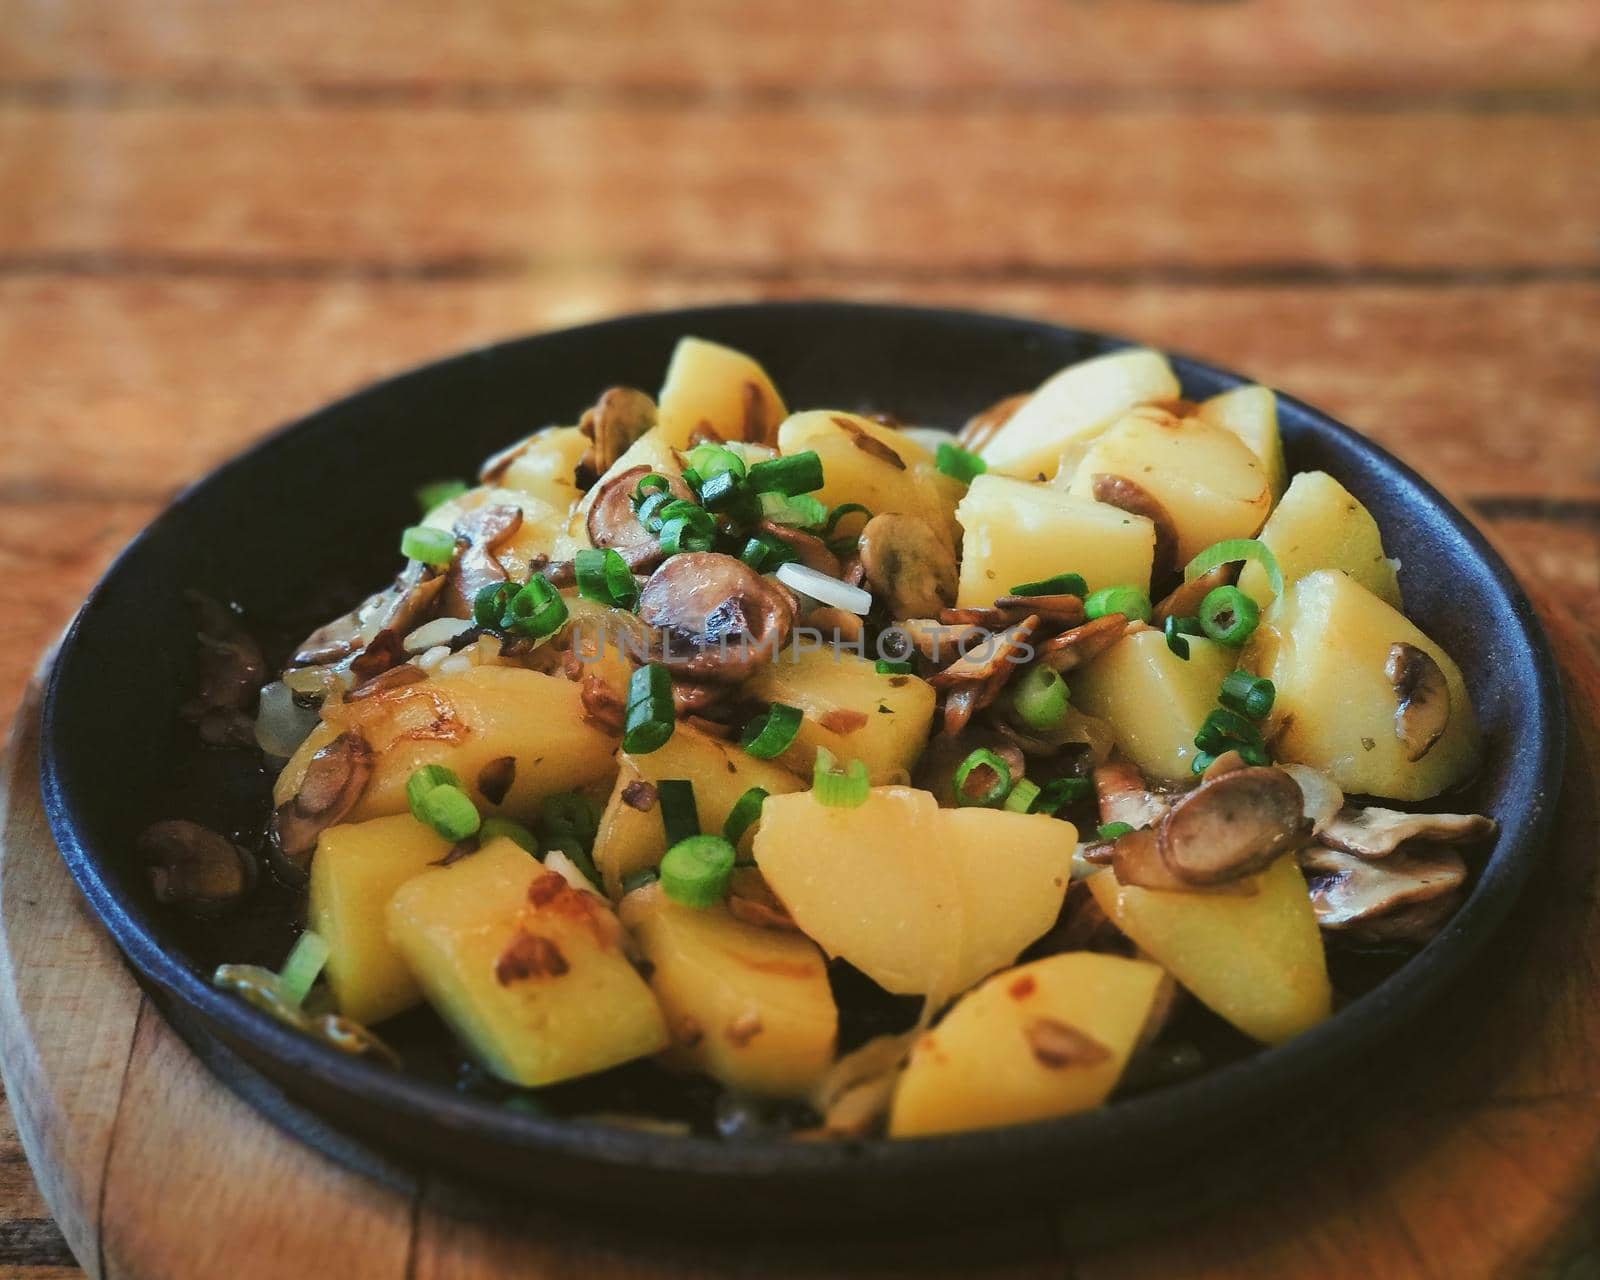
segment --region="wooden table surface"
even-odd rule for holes
[[[30,668],[110,557],[177,488],[267,429],[373,377],[472,343],[631,309],[700,301],[822,295],[964,304],[1102,327],[1229,364],[1319,404],[1369,433],[1454,493],[1534,578],[1600,638],[1600,4],[1584,0],[918,0],[371,0],[325,5],[272,0],[0,0],[0,582],[0,713],[9,718]],[[77,1274],[8,1128],[0,1133],[0,1276],[37,1280]]]

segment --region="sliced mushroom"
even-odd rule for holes
[[[1466,866],[1457,852],[1447,848],[1400,853],[1373,862],[1343,851],[1313,845],[1299,854],[1301,867],[1307,875],[1312,903],[1320,926],[1357,942],[1426,942],[1454,912],[1466,880]]]
[[[1366,858],[1385,858],[1395,853],[1402,843],[1412,840],[1434,843],[1456,843],[1479,842],[1492,838],[1498,829],[1495,820],[1481,815],[1426,813],[1410,813],[1379,807],[1341,809],[1319,832],[1318,838],[1324,845]]]
[[[460,550],[446,574],[446,586],[441,598],[441,607],[446,614],[460,618],[471,617],[476,596],[485,587],[507,581],[510,576],[494,554],[519,531],[523,522],[522,509],[511,504],[495,504],[476,509],[462,516],[453,528]]]
[[[1304,765],[1288,763],[1277,766],[1294,779],[1302,793],[1304,816],[1313,823],[1313,833],[1320,835],[1340,812],[1344,802],[1343,792],[1329,775]]]
[[[593,407],[585,411],[579,425],[580,432],[594,442],[589,462],[598,475],[607,472],[636,440],[655,425],[657,418],[656,404],[646,393],[627,387],[613,387],[604,392]]]
[[[586,525],[590,541],[594,547],[622,550],[654,541],[653,537],[638,520],[633,500],[639,482],[654,470],[647,464],[629,468],[606,480],[598,490],[589,508]],[[668,491],[675,498],[692,501],[694,496],[680,476],[668,474]]]
[[[210,745],[254,745],[254,722],[247,710],[254,703],[266,676],[265,662],[259,646],[233,612],[198,591],[184,593],[195,618],[198,649],[197,678],[193,693],[180,707],[180,716],[196,725],[203,741]]]
[[[893,618],[918,618],[936,614],[956,597],[958,567],[953,551],[921,516],[887,513],[874,516],[864,526],[860,535],[859,553],[870,589],[885,602]]]
[[[844,416],[836,415],[831,420],[850,436],[855,446],[872,457],[902,471],[906,469],[906,463],[892,447],[863,429],[859,424]]]
[[[1191,885],[1221,884],[1254,873],[1309,837],[1310,825],[1303,816],[1303,796],[1292,778],[1274,767],[1256,767],[1236,770],[1204,783],[1178,800],[1157,828],[1161,858],[1178,878]]]
[[[1172,805],[1172,798],[1150,789],[1138,767],[1122,760],[1099,765],[1093,772],[1100,824],[1124,823],[1136,829],[1153,826],[1164,818]]]
[[[1131,479],[1115,474],[1097,473],[1092,476],[1092,494],[1095,500],[1150,520],[1156,530],[1152,573],[1158,579],[1171,572],[1177,565],[1178,538],[1176,524],[1168,511],[1155,496]]]
[[[625,727],[626,713],[625,700],[603,676],[593,672],[582,673],[580,680],[580,701],[583,708],[582,720],[610,736],[621,736]]]
[[[1053,1018],[1040,1017],[1027,1022],[1022,1031],[1037,1062],[1046,1069],[1057,1070],[1093,1066],[1110,1059],[1112,1050],[1082,1030]]]
[[[1012,622],[1028,612],[1035,612],[1040,615],[1042,626],[1049,628],[1072,628],[1083,624],[1086,618],[1083,600],[1078,596],[1067,594],[1027,596],[1006,595],[996,598],[995,607]]]
[[[310,1015],[285,989],[280,977],[271,970],[252,965],[221,965],[215,972],[213,980],[216,985],[237,995],[246,1002],[304,1033],[322,1040],[338,1050],[352,1055],[375,1057],[396,1068],[402,1063],[395,1051],[367,1028],[347,1018],[334,1014]]]
[[[647,537],[644,541],[616,549],[628,568],[636,575],[653,571],[665,557],[659,541],[653,537]],[[553,585],[560,587],[573,586],[576,580],[575,560],[563,560],[550,563],[538,571]]]
[[[1039,622],[1038,616],[1030,616],[999,635],[989,635],[983,643],[975,646],[944,669],[928,677],[928,682],[936,688],[945,689],[971,682],[987,683],[1001,676],[1001,685],[1031,648],[1030,639]],[[986,705],[992,696],[979,704]]]
[[[1238,565],[1221,565],[1190,581],[1182,583],[1154,607],[1152,615],[1154,623],[1158,625],[1164,623],[1167,617],[1195,617],[1206,595],[1218,586],[1231,585],[1237,576]]]
[[[357,689],[394,668],[407,661],[408,654],[400,635],[392,629],[384,628],[350,662],[350,671]]]
[[[1074,670],[1100,655],[1122,638],[1129,628],[1129,619],[1121,613],[1110,613],[1055,636],[1039,645],[1039,660],[1061,673]]]
[[[985,627],[973,624],[946,624],[936,618],[905,618],[897,621],[892,629],[883,634],[901,633],[919,655],[934,663],[946,663],[961,655],[984,635]]]
[[[344,732],[313,754],[296,794],[277,807],[272,818],[272,834],[277,850],[292,864],[303,869],[323,830],[340,822],[353,809],[365,789],[373,767],[373,754],[365,739],[355,732]]]
[[[1391,647],[1384,670],[1396,694],[1395,734],[1404,746],[1407,760],[1415,762],[1423,758],[1443,734],[1451,716],[1450,694],[1444,673],[1432,656],[1411,644],[1400,642]]]
[[[256,858],[233,841],[200,824],[180,819],[157,821],[142,832],[135,843],[156,900],[164,904],[182,906],[203,912],[229,905],[247,894],[257,880]]]
[[[843,646],[852,646],[861,641],[865,634],[865,620],[860,616],[832,606],[819,606],[806,612],[800,620],[801,626],[819,633],[825,642]]]
[[[759,530],[783,543],[795,552],[803,565],[832,578],[840,578],[841,566],[838,558],[821,538],[802,530],[763,519],[758,524]]]
[[[391,629],[404,636],[431,618],[446,581],[445,577],[419,562],[410,561],[389,587],[371,596],[355,609],[317,629],[297,649],[289,665],[293,667],[321,665],[347,657],[363,647],[382,630]]]
[[[661,661],[674,671],[707,680],[738,682],[780,650],[794,623],[795,608],[792,596],[734,557],[711,552],[686,552],[669,558],[650,578],[641,592],[637,616],[658,630],[662,645]]]
[[[1202,781],[1208,781],[1245,767],[1246,763],[1241,753],[1237,750],[1227,750],[1216,756],[1201,774]]]
[[[727,684],[697,681],[675,677],[672,683],[672,694],[675,711],[679,716],[702,715],[715,709],[727,701],[730,691]]]
[[[957,434],[956,441],[966,450],[978,452],[1032,396],[1026,392],[1004,398],[971,417]]]

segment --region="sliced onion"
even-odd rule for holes
[[[267,685],[261,691],[255,729],[256,740],[264,754],[287,760],[318,724],[320,719],[317,711],[300,707],[295,700],[294,693],[287,684],[279,681]]]
[[[402,642],[406,652],[420,653],[440,645],[447,645],[476,624],[472,619],[454,618],[438,618],[420,626],[407,635]]]
[[[796,562],[788,562],[778,567],[775,577],[792,589],[824,605],[836,607],[857,615],[866,615],[873,605],[870,592]]]

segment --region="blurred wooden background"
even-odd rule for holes
[[[372,378],[462,346],[635,308],[708,300],[825,295],[965,304],[1102,327],[1227,363],[1327,408],[1380,440],[1459,497],[1535,579],[1600,637],[1600,3],[1588,0],[784,0],[376,0],[331,4],[254,0],[0,0],[0,582],[0,710],[10,715],[29,671],[106,562],[174,490],[264,431]],[[0,1133],[0,1275],[38,1280],[76,1274],[8,1130]]]

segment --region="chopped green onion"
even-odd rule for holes
[[[978,455],[950,442],[940,442],[936,452],[936,466],[939,471],[965,484],[970,484],[973,479],[987,471],[987,463]]]
[[[1270,713],[1275,699],[1275,686],[1270,679],[1256,677],[1244,670],[1237,670],[1227,674],[1222,683],[1219,699],[1223,706],[1255,720],[1263,719]]]
[[[480,589],[474,597],[473,610],[474,621],[480,627],[501,630],[506,625],[506,615],[511,597],[516,593],[517,587],[508,581],[488,584]]]
[[[749,539],[738,557],[751,568],[763,573],[773,571],[782,564],[796,561],[800,558],[793,550],[780,540],[770,535],[760,534]]]
[[[529,853],[537,856],[539,852],[539,845],[536,837],[527,827],[510,819],[495,815],[483,818],[478,833],[480,843],[487,843],[492,840],[503,837],[508,838]]]
[[[630,677],[626,702],[623,749],[630,754],[646,754],[661,748],[671,737],[675,728],[675,716],[670,671],[661,664],[651,663],[636,669]]]
[[[1234,647],[1240,647],[1255,630],[1259,619],[1259,608],[1251,598],[1234,586],[1220,586],[1210,591],[1205,597],[1199,609],[1199,620],[1207,636],[1216,641]]]
[[[1102,841],[1113,841],[1135,830],[1130,824],[1123,822],[1114,822],[1101,825],[1096,829],[1096,837]]]
[[[820,457],[813,449],[779,458],[758,462],[748,468],[748,481],[752,491],[762,494],[772,493],[791,496],[806,494],[823,487],[823,470]]]
[[[701,503],[704,508],[711,511],[728,509],[736,505],[745,495],[745,488],[741,476],[731,471],[723,471],[706,480],[699,492]]]
[[[308,929],[298,938],[278,976],[283,994],[296,1006],[301,1005],[323,969],[331,953],[331,946],[321,934]]]
[[[701,910],[715,906],[725,897],[736,858],[734,847],[721,836],[697,834],[673,844],[663,856],[659,868],[660,879],[664,892],[675,901]]]
[[[1208,714],[1195,736],[1195,744],[1204,752],[1216,755],[1231,749],[1243,749],[1246,745],[1260,747],[1265,744],[1258,726],[1237,713],[1224,708],[1217,708]]]
[[[704,528],[699,521],[684,517],[676,517],[663,522],[658,535],[662,552],[668,557],[684,552],[702,552],[711,550],[715,540],[714,526],[710,529]]]
[[[1002,807],[1006,810],[1019,813],[1028,813],[1032,811],[1033,804],[1041,794],[1041,786],[1023,777],[1016,783],[1006,798]]]
[[[988,749],[980,748],[971,752],[956,769],[953,780],[954,797],[958,806],[991,806],[1000,802],[1010,792],[1012,780],[1010,768],[1004,759]],[[983,789],[977,792],[969,791],[969,783],[975,783]]]
[[[1261,564],[1267,575],[1269,588],[1275,597],[1283,595],[1284,583],[1281,568],[1271,550],[1259,539],[1230,539],[1219,542],[1199,553],[1189,562],[1184,571],[1185,581],[1192,581],[1220,565],[1252,560]]]
[[[1068,777],[1053,780],[1045,784],[1033,807],[1034,812],[1054,814],[1063,807],[1088,800],[1094,793],[1093,782],[1088,778]]]
[[[1187,661],[1190,656],[1190,647],[1188,637],[1202,635],[1202,628],[1198,620],[1194,618],[1169,615],[1163,622],[1163,631],[1169,649],[1181,659]]]
[[[1087,596],[1084,601],[1085,616],[1091,620],[1115,613],[1122,614],[1129,619],[1148,622],[1152,614],[1152,606],[1147,594],[1135,587],[1125,585],[1103,588]]]
[[[852,535],[840,538],[828,540],[826,544],[829,550],[837,557],[843,560],[857,553],[860,547],[860,535]]]
[[[1264,766],[1270,763],[1270,757],[1267,752],[1264,744],[1247,743],[1240,745],[1237,749],[1245,763],[1254,766]]]
[[[636,507],[644,503],[647,498],[653,494],[669,492],[671,486],[669,478],[658,473],[651,472],[640,478],[634,489],[633,500]]]
[[[659,490],[647,495],[637,506],[636,515],[641,525],[649,532],[653,533],[659,530],[663,521],[662,511],[671,504],[682,501],[673,497],[670,492]]]
[[[450,564],[455,556],[456,541],[453,534],[444,530],[422,526],[406,528],[401,537],[401,553],[408,558],[433,567],[438,567]]]
[[[1192,773],[1198,776],[1205,772],[1218,757],[1214,754],[1207,752],[1200,752],[1194,758],[1191,765]]]
[[[894,661],[883,659],[877,659],[875,665],[875,672],[880,675],[909,675],[914,673],[915,668],[913,663],[909,661]]]
[[[1056,729],[1065,720],[1069,709],[1069,693],[1067,684],[1060,674],[1048,666],[1040,664],[1030,668],[1013,686],[1009,694],[1011,705],[1018,718],[1030,729],[1042,731]]]
[[[790,527],[810,527],[824,524],[828,514],[827,509],[821,502],[807,494],[788,496],[773,492],[764,492],[759,495],[762,517],[778,524]]]
[[[681,473],[681,480],[698,494],[701,488],[703,481],[699,472],[692,467],[685,467]]]
[[[660,877],[657,869],[653,867],[646,867],[635,870],[622,878],[621,887],[624,896],[638,889],[646,887],[657,882]]]
[[[444,838],[453,842],[465,839],[478,831],[482,822],[479,812],[464,789],[456,785],[444,784],[431,788],[423,798],[420,806],[422,821]]]
[[[419,822],[428,823],[423,806],[426,796],[439,786],[461,787],[460,779],[453,771],[443,765],[425,765],[413,771],[407,779],[406,788],[407,803],[413,817]]]
[[[759,818],[764,803],[770,792],[759,786],[749,788],[738,799],[725,820],[723,831],[724,837],[736,847],[745,833]]]
[[[793,744],[803,721],[803,713],[799,708],[775,702],[769,706],[766,712],[751,719],[744,727],[740,741],[746,753],[756,758],[771,759],[781,754]]]
[[[614,607],[632,610],[638,602],[639,587],[623,557],[614,549],[598,549],[586,548],[577,551],[574,560],[576,583],[580,596]]]
[[[723,474],[731,474],[741,480],[747,473],[747,464],[738,454],[721,445],[705,443],[694,447],[689,454],[689,464],[702,478],[704,484],[716,477]]]
[[[504,625],[506,629],[537,638],[553,634],[568,620],[568,607],[556,587],[546,578],[536,574],[509,599],[504,617]]]
[[[825,748],[818,748],[813,773],[813,796],[818,803],[831,807],[850,808],[858,807],[866,801],[870,793],[869,777],[864,762],[855,758],[847,761],[843,770],[839,770],[833,753]]]
[[[468,483],[460,479],[448,479],[430,482],[416,489],[416,497],[422,513],[426,515],[468,491]]]
[[[600,814],[595,802],[581,792],[572,791],[551,795],[542,803],[538,824],[540,837],[547,848],[560,850],[573,859],[590,879],[597,882],[599,878],[589,854],[597,838]]]
[[[1081,598],[1087,595],[1087,583],[1081,575],[1074,573],[1064,573],[1042,580],[1015,585],[1010,588],[1010,594],[1019,596],[1074,595]]]
[[[701,829],[692,783],[683,779],[666,779],[657,783],[657,798],[662,818],[664,833],[669,846],[699,834]]]
[[[824,535],[830,536],[834,534],[840,522],[846,517],[853,514],[860,514],[865,518],[863,523],[872,518],[872,511],[860,503],[848,502],[839,505],[830,512],[823,530]]]

